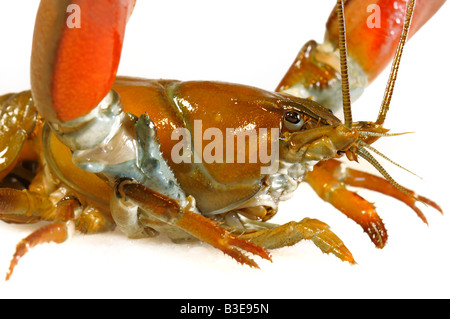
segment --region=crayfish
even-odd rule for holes
[[[135,0],[102,1],[76,0],[55,1],[42,0],[37,14],[31,59],[31,90],[1,96],[0,177],[0,219],[9,223],[48,222],[18,243],[7,276],[8,280],[20,258],[32,247],[46,242],[63,243],[70,237],[73,229],[86,234],[105,232],[118,228],[130,238],[148,238],[163,233],[175,242],[201,240],[222,251],[240,263],[253,267],[259,266],[248,254],[271,260],[269,250],[295,244],[302,240],[310,240],[323,251],[350,263],[356,263],[352,255],[339,237],[323,222],[310,217],[280,225],[268,221],[278,212],[279,202],[290,198],[301,182],[307,182],[321,198],[331,204],[362,227],[376,247],[383,248],[387,240],[387,231],[373,204],[346,187],[366,188],[395,198],[410,206],[425,223],[427,218],[415,204],[420,201],[440,211],[438,204],[398,184],[372,154],[384,156],[371,145],[378,139],[395,135],[383,127],[390,106],[401,57],[408,35],[417,31],[443,4],[444,0],[401,2],[385,1],[339,1],[329,17],[324,44],[310,41],[303,46],[291,67],[274,92],[243,85],[206,81],[153,80],[116,76],[127,22],[135,5]],[[350,98],[357,98],[385,67],[393,59],[390,76],[378,117],[373,121],[353,121]],[[383,176],[378,176],[345,167],[339,159],[344,157],[351,161],[366,160]],[[344,114],[343,122],[333,113],[341,108]],[[378,20],[391,26],[388,32],[377,24]],[[373,8],[375,16],[369,19],[368,6]],[[346,29],[345,16],[353,18]],[[405,23],[394,23],[401,16]]]

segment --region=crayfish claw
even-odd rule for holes
[[[310,239],[318,247],[325,253],[329,254],[330,253],[334,255],[343,261],[349,262],[351,264],[357,264],[353,257],[350,251],[344,244],[340,238],[334,233],[330,230],[328,225],[316,219],[305,218],[301,222],[296,225],[296,228],[301,230],[306,233],[310,232],[313,235],[309,238],[305,236],[305,239]]]
[[[188,210],[185,210],[175,223],[180,227],[197,238],[207,243],[220,250],[234,259],[239,263],[247,265],[254,268],[259,268],[258,264],[253,260],[245,255],[244,252],[248,252],[267,260],[272,261],[270,255],[263,247],[241,238],[237,237],[218,225],[216,222],[199,214],[194,213]]]
[[[346,189],[346,186],[358,187],[374,191],[394,198],[409,206],[424,223],[428,224],[426,217],[423,213],[416,205],[418,201],[430,206],[437,210],[442,214],[442,210],[436,203],[405,188],[406,193],[401,191],[385,179],[375,175],[350,168],[344,167],[341,162],[331,159],[320,163],[315,166],[313,171],[308,173],[306,180],[313,188],[320,197],[330,203],[361,226],[368,235],[377,248],[384,248],[388,237],[386,229],[381,219],[375,210],[375,206],[354,192]]]
[[[248,240],[257,245],[269,249],[274,249],[293,245],[304,239],[310,240],[325,253],[334,255],[343,261],[349,262],[351,265],[356,263],[351,253],[339,237],[330,230],[328,225],[316,219],[304,218],[302,221],[298,222],[293,221],[282,225],[243,234],[239,237]]]
[[[417,196],[418,200],[426,205],[428,205],[432,207],[441,213],[441,215],[444,215],[444,213],[442,209],[438,204],[431,200],[425,197],[418,195]],[[416,209],[410,206],[412,209],[416,211],[420,218],[419,211],[423,217],[423,214],[418,208],[414,206]],[[425,218],[424,222],[428,224]]]
[[[269,254],[265,249],[245,240],[235,236],[222,227],[216,222],[198,213],[195,206],[195,201],[192,196],[188,196],[183,206],[179,201],[159,193],[145,186],[134,181],[124,180],[118,184],[117,190],[122,193],[122,197],[128,202],[138,206],[140,209],[140,215],[138,219],[139,225],[147,228],[151,227],[157,230],[161,227],[172,227],[172,236],[190,236],[207,243],[235,259],[239,263],[248,265],[252,267],[258,268],[256,262],[244,255],[245,251],[259,256],[264,259],[271,260]],[[124,231],[129,231],[129,228],[124,228]],[[158,221],[156,224],[154,220]]]
[[[227,234],[228,239],[228,243],[234,247],[236,247],[248,252],[250,252],[255,255],[257,255],[264,259],[268,260],[272,262],[270,254],[263,248],[257,245],[243,239],[236,237],[231,234]],[[258,264],[253,260],[246,256],[240,251],[235,248],[228,249],[224,248],[222,250],[233,258],[241,264],[245,264],[251,267],[260,269],[259,268]]]

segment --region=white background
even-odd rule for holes
[[[256,258],[261,271],[241,266],[221,252],[201,243],[177,245],[165,238],[130,240],[119,232],[86,236],[78,234],[65,244],[41,245],[21,260],[11,280],[6,283],[0,280],[0,297],[50,297],[235,298],[432,297],[450,297],[449,178],[448,158],[449,82],[450,69],[448,40],[450,9],[447,3],[430,22],[407,44],[386,126],[396,132],[413,131],[417,133],[405,136],[385,139],[376,143],[378,149],[421,176],[423,181],[386,163],[387,170],[401,183],[437,201],[448,215],[443,217],[435,210],[421,206],[429,221],[428,227],[420,221],[410,209],[392,199],[367,191],[358,192],[376,205],[390,235],[387,247],[382,250],[376,249],[359,226],[316,197],[307,185],[301,185],[293,199],[283,204],[276,218],[279,223],[313,216],[328,223],[352,252],[359,265],[351,266],[321,252],[311,242],[302,242],[296,246],[272,251],[273,263]],[[319,1],[209,1],[140,0],[128,25],[119,74],[153,78],[172,78],[184,80],[216,80],[242,83],[270,90],[275,88],[303,44],[310,39],[322,40],[325,22],[335,0]],[[29,88],[29,60],[34,19],[38,1],[0,1],[0,90],[1,94]],[[16,244],[38,225],[11,225],[0,222],[0,278],[7,269]],[[354,106],[354,120],[375,120],[387,78],[384,72]],[[360,167],[365,170],[374,171],[363,162]]]

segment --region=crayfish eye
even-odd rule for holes
[[[287,129],[291,131],[294,131],[299,129],[304,123],[304,122],[299,112],[293,111],[289,111],[285,113],[284,118],[284,124]]]

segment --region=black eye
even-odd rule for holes
[[[304,122],[300,114],[301,113],[299,113],[295,111],[289,111],[285,113],[284,118],[284,124],[288,130],[293,131],[297,130],[302,126]]]

